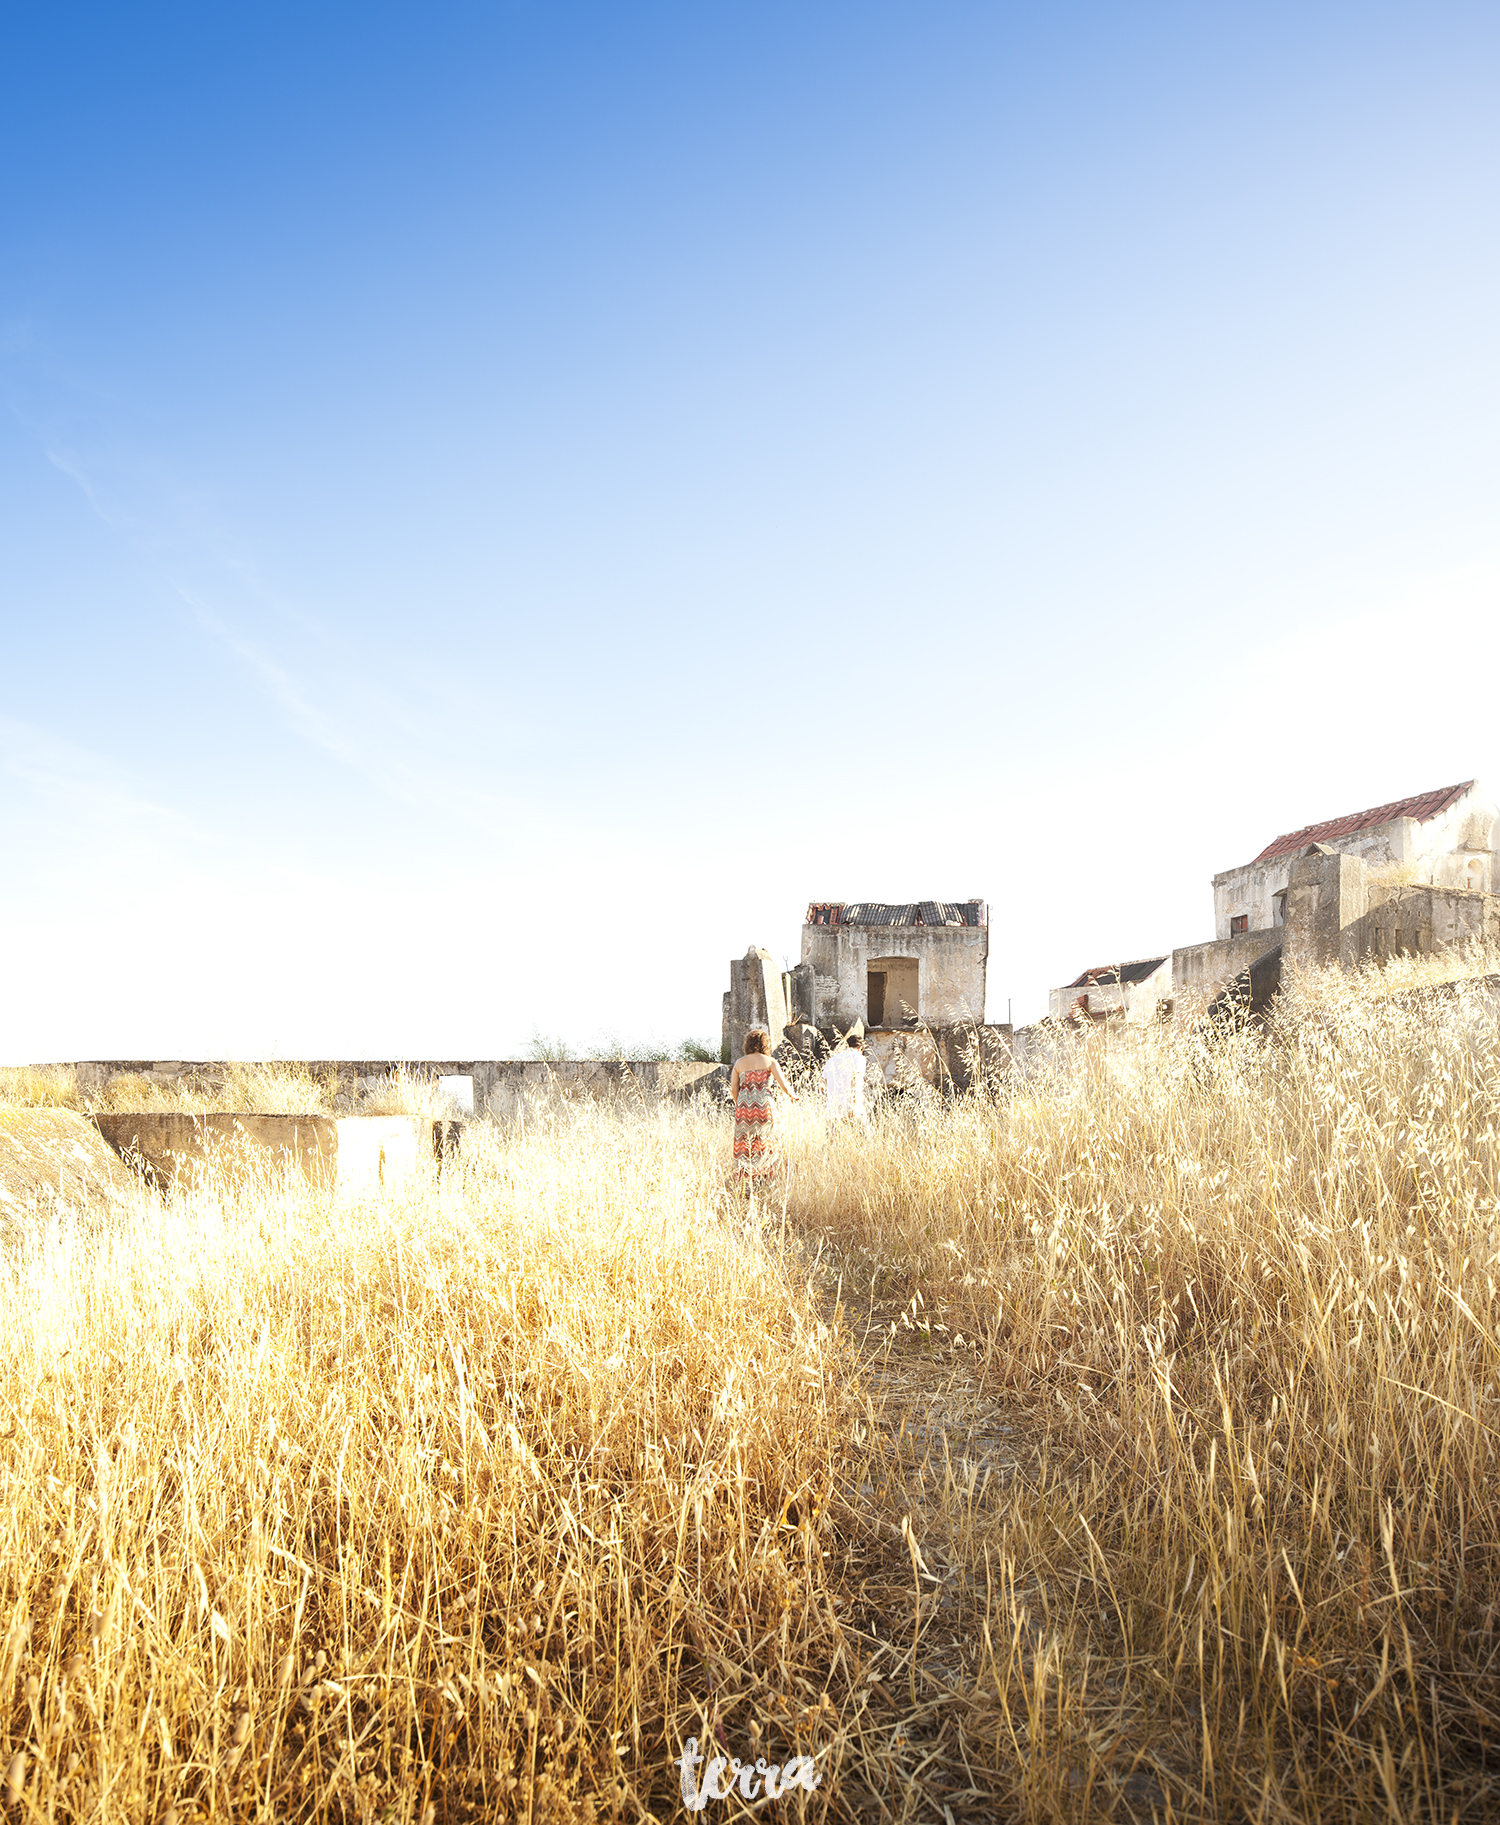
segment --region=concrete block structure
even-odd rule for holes
[[[205,1113],[155,1112],[95,1113],[92,1122],[117,1156],[138,1168],[154,1185],[166,1190],[201,1173],[292,1169],[309,1179],[348,1195],[410,1180],[422,1160],[435,1158],[442,1142],[436,1130],[446,1126],[429,1118],[385,1116],[339,1118],[301,1114]]]
[[[919,1023],[935,1028],[963,1023],[984,1024],[988,942],[987,906],[981,899],[958,902],[883,903],[827,901],[809,904],[802,931],[801,966],[791,973],[793,995],[805,998],[798,1008],[816,1026],[834,1025],[844,1032],[860,1023],[870,1032],[908,1030]]]
[[[724,993],[722,1008],[722,1040],[724,1061],[730,1063],[742,1055],[746,1033],[757,1027],[767,1030],[771,1049],[779,1045],[794,1012],[807,1013],[807,1009],[792,1009],[789,973],[781,970],[769,951],[751,945],[743,958],[730,962],[730,988]]]
[[[1475,779],[1293,831],[1274,839],[1253,861],[1213,876],[1216,936],[1208,943],[1177,949],[1171,959],[1176,997],[1209,996],[1279,945],[1288,968],[1315,962],[1353,967],[1370,960],[1455,946],[1467,939],[1500,935],[1500,812]]]
[[[1136,1025],[1162,1017],[1171,1011],[1173,991],[1172,956],[1168,955],[1090,968],[1068,984],[1049,993],[1049,1016],[1054,1019],[1092,1020],[1113,1019]]]

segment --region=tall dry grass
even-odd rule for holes
[[[25,1756],[16,1816],[421,1819],[675,1816],[685,1740],[749,1761],[815,1755],[821,1784],[775,1804],[777,1817],[1481,1819],[1496,1810],[1497,1436],[1497,1013],[1492,984],[1442,991],[1391,973],[1294,983],[1272,1030],[1211,1047],[1163,1029],[1124,1047],[1099,1037],[995,1102],[885,1111],[868,1135],[826,1129],[809,1105],[787,1115],[784,1202],[744,1208],[725,1190],[726,1120],[714,1112],[560,1110],[508,1134],[477,1126],[459,1170],[379,1201],[343,1204],[276,1181],[139,1204],[124,1225],[40,1237],[0,1286],[4,1373],[5,1757]]]
[[[478,1133],[460,1167],[388,1201],[339,1205],[291,1180],[227,1187],[159,1204],[144,1196],[124,1226],[56,1232],[9,1265],[0,1288],[4,1421],[0,1539],[9,1621],[4,1639],[5,1751],[25,1817],[637,1817],[676,1790],[668,1746],[737,1720],[788,1754],[823,1743],[833,1595],[816,1534],[785,1524],[787,1504],[822,1496],[842,1452],[835,1344],[760,1233],[724,1199],[712,1131],[695,1122],[573,1117],[509,1140]]]
[[[0,1067],[0,1108],[66,1108],[85,1114],[100,1112],[202,1113],[222,1111],[336,1116],[345,1114],[439,1116],[452,1113],[435,1080],[398,1065],[358,1095],[331,1073],[320,1074],[301,1061],[231,1062],[188,1070],[167,1081],[142,1072],[119,1071],[102,1084],[84,1084],[73,1064]]]
[[[1085,1038],[1067,1062],[999,1103],[884,1129],[859,1167],[793,1195],[793,1212],[894,1315],[898,1338],[941,1356],[953,1414],[1000,1411],[1031,1445],[987,1492],[934,1461],[935,1498],[920,1512],[964,1662],[962,1719],[970,1750],[1002,1770],[1006,1802],[1035,1817],[1124,1810],[1207,1818],[1482,1818],[1496,1810],[1500,1577],[1500,1325],[1497,1145],[1500,1111],[1500,1001],[1495,980],[1424,989],[1421,970],[1405,966],[1361,978],[1307,977],[1290,987],[1272,1029],[1213,1046],[1160,1029],[1125,1044]]]

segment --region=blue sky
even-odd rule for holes
[[[1500,788],[1494,695],[1500,649],[1500,14],[1484,6],[147,6],[56,6],[0,16],[0,1058],[513,1055],[536,1028],[573,1039],[715,1037],[728,960],[755,941],[794,961],[809,897],[990,899],[990,1018],[1031,1018],[1082,967],[1211,935],[1210,877],[1300,824],[1475,775]]]

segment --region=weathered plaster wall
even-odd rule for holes
[[[1318,846],[1294,860],[1289,891],[1285,959],[1290,966],[1336,964],[1349,969],[1367,961],[1454,948],[1470,940],[1500,941],[1500,895],[1425,883],[1392,883],[1370,869],[1363,859]]]
[[[731,960],[730,987],[723,997],[722,1038],[731,1063],[742,1054],[746,1034],[754,1027],[764,1028],[768,1033],[771,1050],[780,1044],[791,1015],[787,1004],[788,980],[768,951],[752,945],[743,959]]]
[[[1209,997],[1261,956],[1283,942],[1286,933],[1279,928],[1252,931],[1232,938],[1225,938],[1175,950],[1172,959],[1174,1001],[1193,1000],[1200,996]]]
[[[1287,888],[1291,857],[1281,856],[1262,862],[1255,862],[1214,875],[1213,882],[1216,938],[1227,941],[1231,935],[1231,919],[1240,916],[1248,917],[1248,933],[1281,927],[1283,920],[1276,896]]]
[[[844,1030],[868,1018],[867,971],[872,958],[914,959],[918,967],[918,1018],[931,1025],[983,1022],[988,941],[988,926],[823,926],[803,925],[802,960],[813,967],[816,1007],[809,1011],[816,1024],[833,1024]]]
[[[570,1099],[604,1100],[619,1097],[680,1097],[728,1076],[718,1064],[671,1061],[580,1060],[555,1062],[486,1060],[403,1061],[295,1060],[318,1079],[339,1084],[335,1108],[356,1112],[363,1097],[383,1092],[396,1071],[423,1082],[451,1076],[473,1080],[473,1114],[509,1118],[529,1102],[557,1095]],[[97,1096],[113,1077],[129,1072],[163,1087],[182,1082],[198,1090],[223,1078],[226,1066],[215,1062],[117,1060],[80,1062],[73,1066],[83,1096]]]
[[[1331,840],[1319,846],[1360,859],[1372,872],[1388,871],[1405,875],[1410,882],[1494,893],[1500,886],[1500,814],[1485,795],[1473,787],[1448,810],[1424,821],[1402,818]],[[1219,939],[1230,937],[1230,921],[1236,916],[1247,916],[1251,932],[1282,924],[1275,896],[1287,887],[1294,857],[1285,854],[1225,871],[1214,877],[1215,925]]]
[[[1084,988],[1069,985],[1049,991],[1049,1017],[1057,1020],[1066,1019],[1080,996],[1086,995],[1090,1015],[1113,1016],[1130,1024],[1147,1023],[1157,1018],[1160,1004],[1172,1000],[1174,979],[1172,956],[1167,956],[1149,977],[1137,982],[1092,985]]]

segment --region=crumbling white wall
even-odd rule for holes
[[[752,1028],[761,1027],[767,1031],[771,1051],[780,1045],[790,1017],[787,1001],[788,980],[769,951],[752,945],[743,959],[732,960],[730,967],[731,983],[723,998],[722,1038],[731,1062],[742,1055],[745,1037]]]
[[[827,926],[803,924],[802,961],[812,966],[815,1007],[810,1011],[815,1024],[834,1024],[843,1030],[868,1019],[868,970],[872,959],[911,959],[917,962],[917,1017],[931,1027],[964,1021],[983,1024],[988,946],[988,926]],[[887,1019],[893,1025],[894,1011],[889,1009]]]
[[[1409,882],[1494,893],[1500,886],[1500,813],[1476,783],[1446,811],[1422,822],[1405,816],[1365,830],[1327,839],[1323,847],[1361,858],[1376,876],[1386,871]],[[1216,939],[1230,939],[1235,917],[1246,917],[1248,933],[1276,929],[1284,923],[1277,897],[1287,889],[1293,855],[1284,855],[1242,865],[1213,876]]]
[[[1049,992],[1049,1016],[1055,1019],[1068,1018],[1079,998],[1086,995],[1088,1015],[1121,1018],[1128,1024],[1144,1024],[1157,1018],[1160,1004],[1171,1000],[1173,995],[1173,958],[1168,954],[1150,975],[1137,982],[1060,987]],[[1120,968],[1128,969],[1132,964],[1124,963]]]

